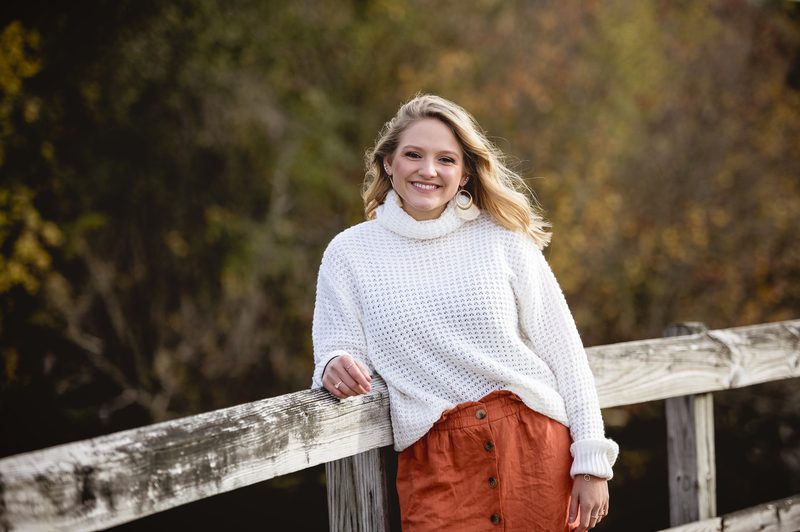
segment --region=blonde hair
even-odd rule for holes
[[[472,194],[475,204],[490,215],[498,224],[508,229],[528,234],[541,249],[549,243],[551,236],[548,223],[544,220],[529,188],[518,174],[506,166],[502,152],[490,142],[476,121],[465,109],[450,101],[434,95],[421,94],[402,105],[395,116],[382,127],[374,146],[365,153],[366,174],[362,189],[366,219],[374,218],[376,208],[384,202],[387,194],[392,188],[392,183],[384,168],[384,159],[396,151],[402,133],[414,122],[427,118],[438,119],[450,128],[464,151],[465,172],[470,178],[464,188]]]

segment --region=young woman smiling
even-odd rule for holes
[[[425,118],[415,122],[402,132],[396,152],[388,155],[384,158],[386,175],[391,179],[394,190],[401,199],[403,208],[414,220],[431,220],[439,217],[449,202],[469,180],[464,171],[463,151],[454,135],[444,123],[434,118]]]
[[[526,193],[523,179],[504,164],[502,154],[490,143],[471,115],[458,105],[437,96],[421,95],[406,103],[383,128],[373,148],[367,154],[364,190],[366,221],[339,233],[326,249],[319,272],[313,328],[315,364],[313,383],[341,399],[371,391],[371,374],[380,374],[388,385],[395,446],[399,452],[397,485],[404,531],[545,530],[592,529],[609,511],[608,483],[619,447],[605,436],[594,382],[580,338],[562,293],[541,251],[551,239],[546,225]]]

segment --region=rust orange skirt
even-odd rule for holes
[[[569,450],[571,440],[568,429],[563,425],[530,409],[514,394],[508,391],[496,391],[477,402],[463,403],[446,412],[425,436],[400,453],[398,460],[397,486],[403,532],[438,531],[568,531],[567,519],[572,482],[569,472],[572,460]]]

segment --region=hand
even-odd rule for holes
[[[569,523],[576,532],[584,532],[594,527],[607,515],[609,506],[609,496],[607,480],[589,475],[588,480],[581,474],[574,477],[569,514]],[[574,524],[578,517],[580,518],[578,522]]]
[[[367,393],[371,390],[371,377],[364,365],[349,355],[340,355],[331,360],[325,368],[322,379],[323,386],[333,395],[341,399]]]

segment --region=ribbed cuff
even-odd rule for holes
[[[349,354],[342,350],[336,350],[329,353],[318,361],[313,372],[311,389],[322,388],[322,379],[325,369],[330,361],[338,356]]]
[[[600,478],[611,479],[613,475],[612,467],[616,460],[620,449],[615,441],[608,439],[601,440],[581,440],[573,443],[569,449],[573,457],[573,462],[570,473],[574,477],[578,475],[589,474]]]

